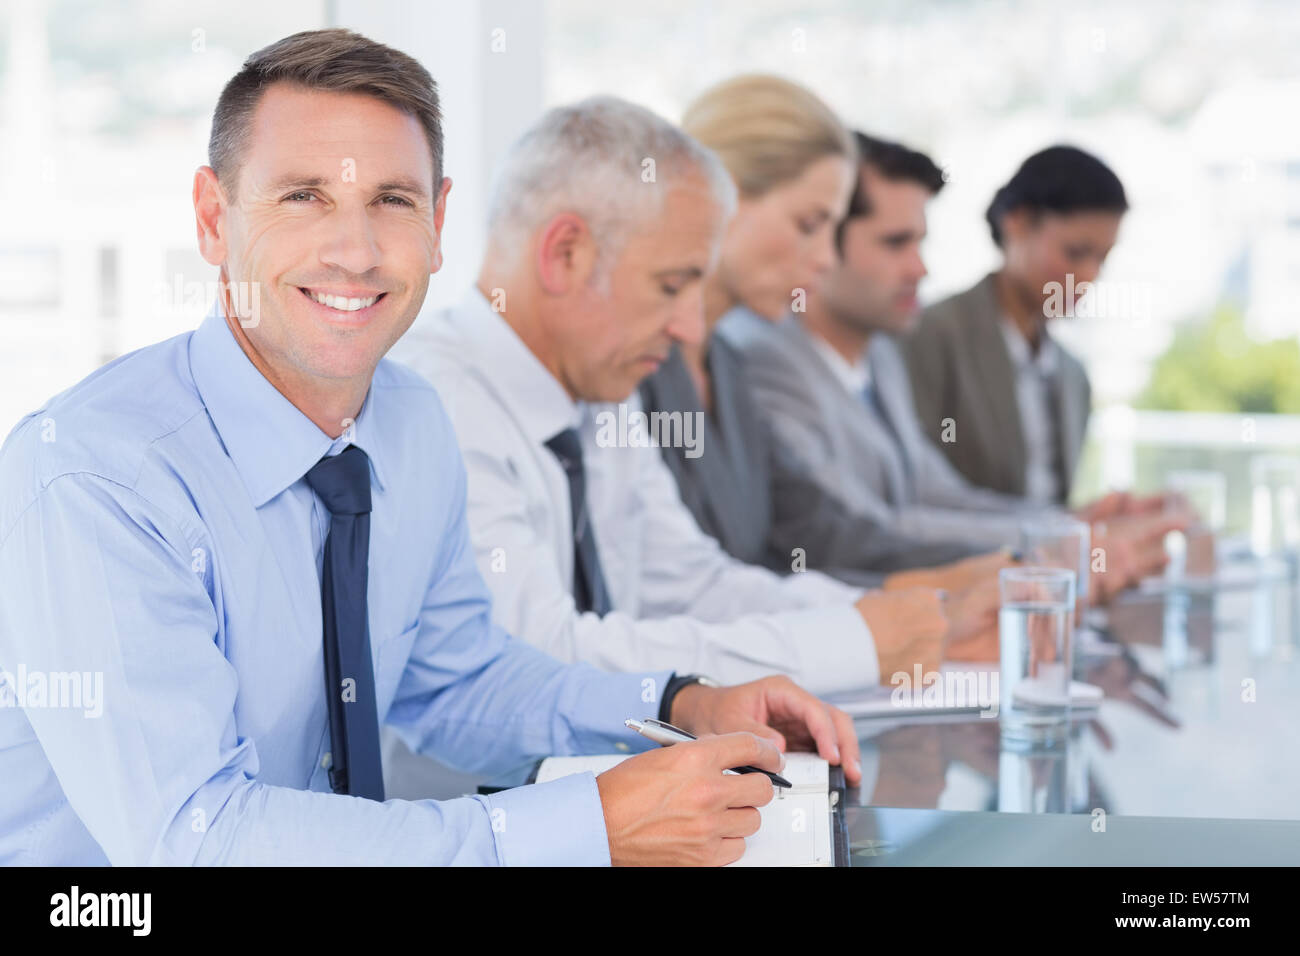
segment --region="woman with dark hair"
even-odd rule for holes
[[[986,213],[993,239],[1003,254],[1003,265],[972,288],[927,308],[903,343],[919,417],[933,440],[962,475],[975,484],[1044,504],[1063,504],[1068,500],[1091,406],[1089,378],[1081,363],[1054,340],[1047,329],[1050,318],[1074,315],[1076,304],[1094,282],[1117,237],[1128,202],[1120,179],[1101,160],[1077,148],[1057,145],[1030,156],[994,197]],[[1110,496],[1101,507],[1126,511],[1133,505]]]

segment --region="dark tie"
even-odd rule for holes
[[[576,430],[571,428],[561,432],[546,442],[548,449],[556,456],[564,470],[569,484],[575,559],[574,566],[573,591],[576,606],[580,613],[590,611],[602,616],[612,610],[587,510],[585,476],[580,439]]]
[[[865,384],[862,392],[863,398],[869,409],[881,424],[894,444],[897,454],[897,458],[904,476],[904,484],[895,489],[896,503],[902,504],[910,500],[910,464],[902,441],[881,399],[873,378]]]
[[[321,459],[304,477],[331,515],[330,526],[325,542],[321,586],[326,697],[331,744],[330,782],[334,791],[383,801],[384,793],[376,697],[367,618],[368,554],[371,502],[369,461],[363,450],[351,444],[338,455]]]
[[[1069,477],[1066,473],[1065,443],[1066,439],[1061,411],[1062,403],[1062,383],[1058,374],[1045,374],[1035,369],[1035,373],[1042,377],[1047,398],[1047,414],[1051,430],[1052,444],[1052,470],[1057,480],[1055,504],[1064,504],[1068,498],[1069,486]]]

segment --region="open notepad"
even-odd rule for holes
[[[774,800],[759,810],[762,822],[758,833],[746,839],[746,853],[732,866],[831,866],[835,864],[835,849],[833,807],[843,795],[832,783],[832,776],[842,780],[837,770],[833,775],[828,762],[812,753],[788,753],[782,774],[792,785],[791,789],[776,788]],[[542,761],[537,771],[536,782],[542,783],[575,773],[588,772],[599,774],[628,758],[625,754],[573,757],[552,757]]]
[[[931,683],[912,685],[877,686],[858,691],[837,693],[823,697],[826,702],[838,707],[854,718],[903,718],[951,715],[977,715],[996,718],[999,706],[998,682],[1000,677],[997,665],[945,662],[940,668],[939,679]],[[1104,696],[1101,688],[1079,681],[1069,683],[1071,710],[1082,712],[1098,708]],[[1046,703],[1033,681],[1023,681],[1016,687],[1016,697],[1030,703]]]

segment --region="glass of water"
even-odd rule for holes
[[[1259,558],[1293,554],[1300,541],[1300,508],[1297,503],[1300,492],[1300,459],[1291,456],[1268,454],[1252,457],[1250,466],[1252,491],[1251,506],[1251,539],[1253,551]]]
[[[1044,567],[1011,567],[1000,571],[1001,601],[999,623],[1000,642],[999,719],[1003,738],[1038,744],[1061,742],[1067,737],[1069,722],[1069,692],[1072,673],[1072,618],[1075,607],[1075,569]]]
[[[1184,508],[1190,510],[1198,520],[1200,530],[1216,533],[1222,532],[1226,518],[1226,479],[1222,473],[1202,470],[1176,470],[1166,473],[1166,488],[1180,497]],[[1179,502],[1173,501],[1167,510],[1176,510]]]
[[[1172,582],[1213,577],[1216,569],[1215,537],[1223,531],[1226,520],[1226,480],[1223,474],[1211,471],[1181,470],[1166,473],[1166,488],[1175,494],[1166,504],[1166,513],[1189,513],[1194,520],[1184,532],[1173,531],[1166,537],[1166,549],[1170,559],[1165,572],[1166,579]]]
[[[1021,526],[1020,544],[1024,563],[1030,566],[1068,569],[1076,572],[1075,612],[1072,625],[1076,633],[1082,628],[1087,605],[1091,562],[1091,529],[1087,523],[1066,517],[1059,517],[1023,522]]]

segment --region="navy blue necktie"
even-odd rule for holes
[[[865,402],[885,428],[897,446],[901,448],[901,442],[873,380],[868,382],[863,387],[862,395]]]
[[[1048,406],[1047,413],[1051,427],[1052,447],[1052,469],[1057,481],[1055,504],[1063,504],[1067,501],[1070,481],[1070,476],[1066,474],[1065,439],[1061,409],[1062,404],[1061,383],[1058,375],[1039,373],[1043,377]]]
[[[383,801],[384,794],[376,696],[367,617],[368,555],[371,502],[369,461],[363,450],[350,444],[338,455],[321,459],[304,477],[331,515],[330,526],[325,542],[321,582],[325,683],[331,745],[330,783],[334,791]]]
[[[576,606],[579,612],[593,611],[602,617],[612,609],[601,567],[594,537],[591,530],[586,501],[585,473],[580,440],[576,429],[568,428],[546,442],[546,446],[557,458],[565,471],[569,485],[574,546],[575,553],[573,591]]]
[[[907,457],[906,450],[886,408],[873,379],[868,381],[861,392],[868,407],[885,429],[896,448],[898,460],[904,475],[904,485],[897,490],[897,503],[903,503],[909,500],[910,464]]]

